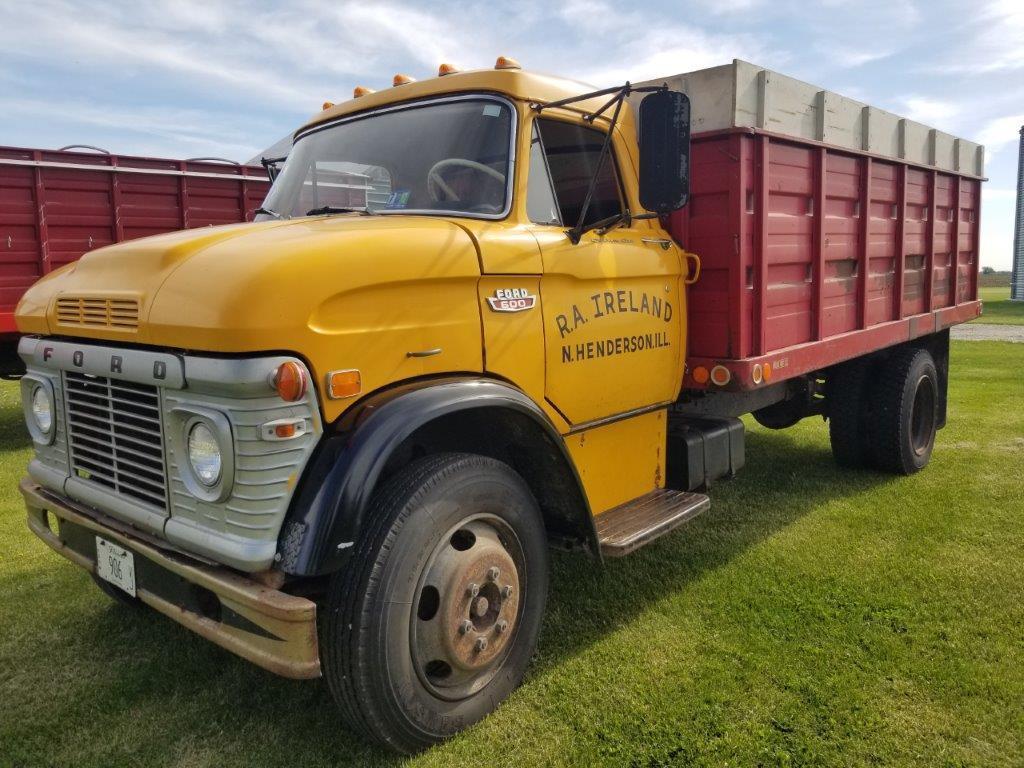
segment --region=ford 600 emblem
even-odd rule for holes
[[[497,289],[493,297],[486,297],[492,310],[498,312],[517,312],[532,309],[536,302],[536,296],[529,293],[527,289],[517,288],[510,289]]]

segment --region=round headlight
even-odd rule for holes
[[[214,433],[205,423],[199,422],[190,429],[188,437],[188,457],[193,471],[197,478],[206,486],[213,486],[219,481],[222,469],[222,458],[219,444]]]
[[[34,390],[31,397],[31,408],[33,417],[37,426],[42,433],[49,434],[53,424],[53,405],[50,397],[47,391],[41,386],[37,386]]]

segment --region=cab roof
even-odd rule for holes
[[[453,73],[391,87],[336,104],[317,114],[297,131],[296,135],[312,127],[337,118],[386,106],[436,96],[467,92],[485,92],[498,93],[517,100],[545,103],[567,98],[591,91],[593,87],[578,81],[514,69],[487,69]],[[609,97],[605,96],[575,103],[566,108],[587,112],[592,112],[602,107]]]

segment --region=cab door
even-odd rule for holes
[[[589,230],[575,246],[564,232],[578,221],[587,187],[595,171],[604,133],[583,123],[545,117],[534,119],[527,193],[527,211],[540,247],[543,270],[540,285],[545,344],[545,398],[575,427],[612,417],[622,416],[676,399],[681,378],[685,308],[681,300],[681,253],[659,226],[645,219],[603,231]],[[585,221],[599,221],[626,210],[618,155],[613,151],[604,161]]]

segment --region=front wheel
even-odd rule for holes
[[[375,497],[366,528],[348,567],[330,581],[322,643],[323,670],[332,694],[350,723],[359,731],[397,752],[412,753],[446,738],[489,714],[520,682],[536,645],[546,598],[548,575],[547,542],[540,510],[524,480],[507,465],[485,457],[463,454],[445,454],[420,459],[390,479]]]

